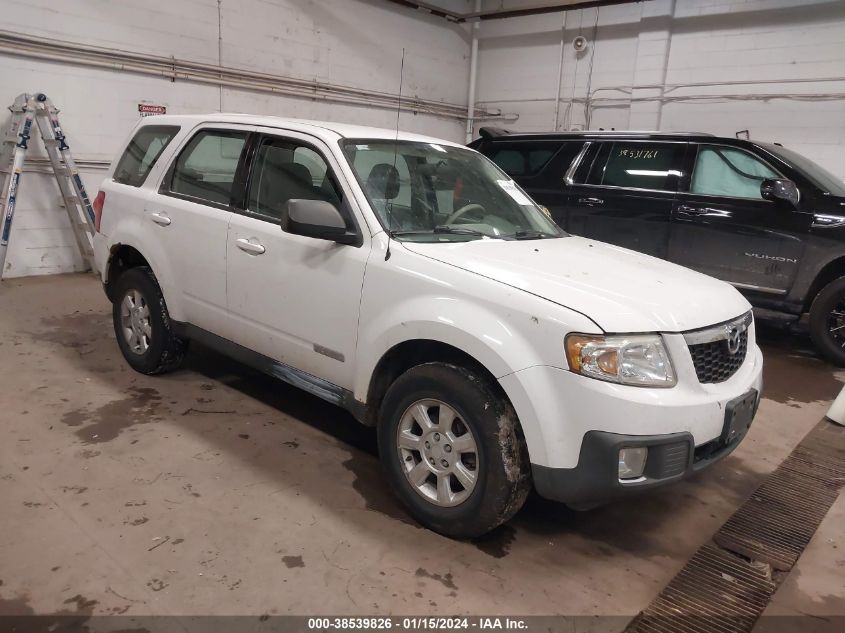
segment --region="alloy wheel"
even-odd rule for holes
[[[828,314],[827,319],[827,332],[830,337],[838,347],[845,348],[845,297],[836,303]]]
[[[464,502],[472,493],[477,483],[479,471],[479,454],[476,441],[470,429],[453,408],[446,403],[436,399],[425,399],[413,403],[402,416],[397,430],[396,445],[406,478],[416,492],[428,501],[441,507],[454,507]]]
[[[152,337],[152,332],[149,307],[143,295],[138,290],[128,289],[121,302],[121,326],[124,338],[130,350],[135,354],[142,355],[148,350]]]

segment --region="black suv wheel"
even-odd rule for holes
[[[822,355],[835,364],[840,366],[845,365],[845,277],[841,277],[827,284],[818,294],[812,304],[810,311],[809,325],[811,337],[816,347]]]

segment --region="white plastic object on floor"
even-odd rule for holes
[[[826,417],[837,424],[845,426],[845,384],[836,398],[833,402],[826,415]]]

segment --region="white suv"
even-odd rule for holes
[[[433,530],[455,537],[479,536],[512,517],[533,485],[544,497],[584,506],[682,479],[729,454],[744,437],[759,403],[762,364],[749,303],[728,284],[654,258],[564,233],[507,175],[479,153],[447,141],[383,129],[245,115],[167,116],[145,118],[135,129],[97,196],[96,256],[112,309],[117,341],[127,362],[140,373],[153,374],[176,369],[193,338],[351,411],[363,424],[377,427],[381,456],[390,484],[415,518]]]

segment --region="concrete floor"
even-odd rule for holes
[[[64,612],[90,614],[534,614],[633,615],[644,607],[823,415],[845,376],[816,358],[804,339],[764,333],[765,397],[749,437],[730,458],[696,477],[667,490],[581,514],[534,497],[513,521],[477,543],[451,541],[414,525],[386,489],[379,470],[373,433],[360,427],[342,410],[195,346],[184,370],[162,377],[145,377],[128,369],[113,339],[109,306],[94,276],[67,275],[4,281],[0,286],[0,580],[0,614]],[[843,560],[840,501],[833,509],[840,528],[826,521],[795,575],[783,586],[783,612],[844,613],[841,581]]]

